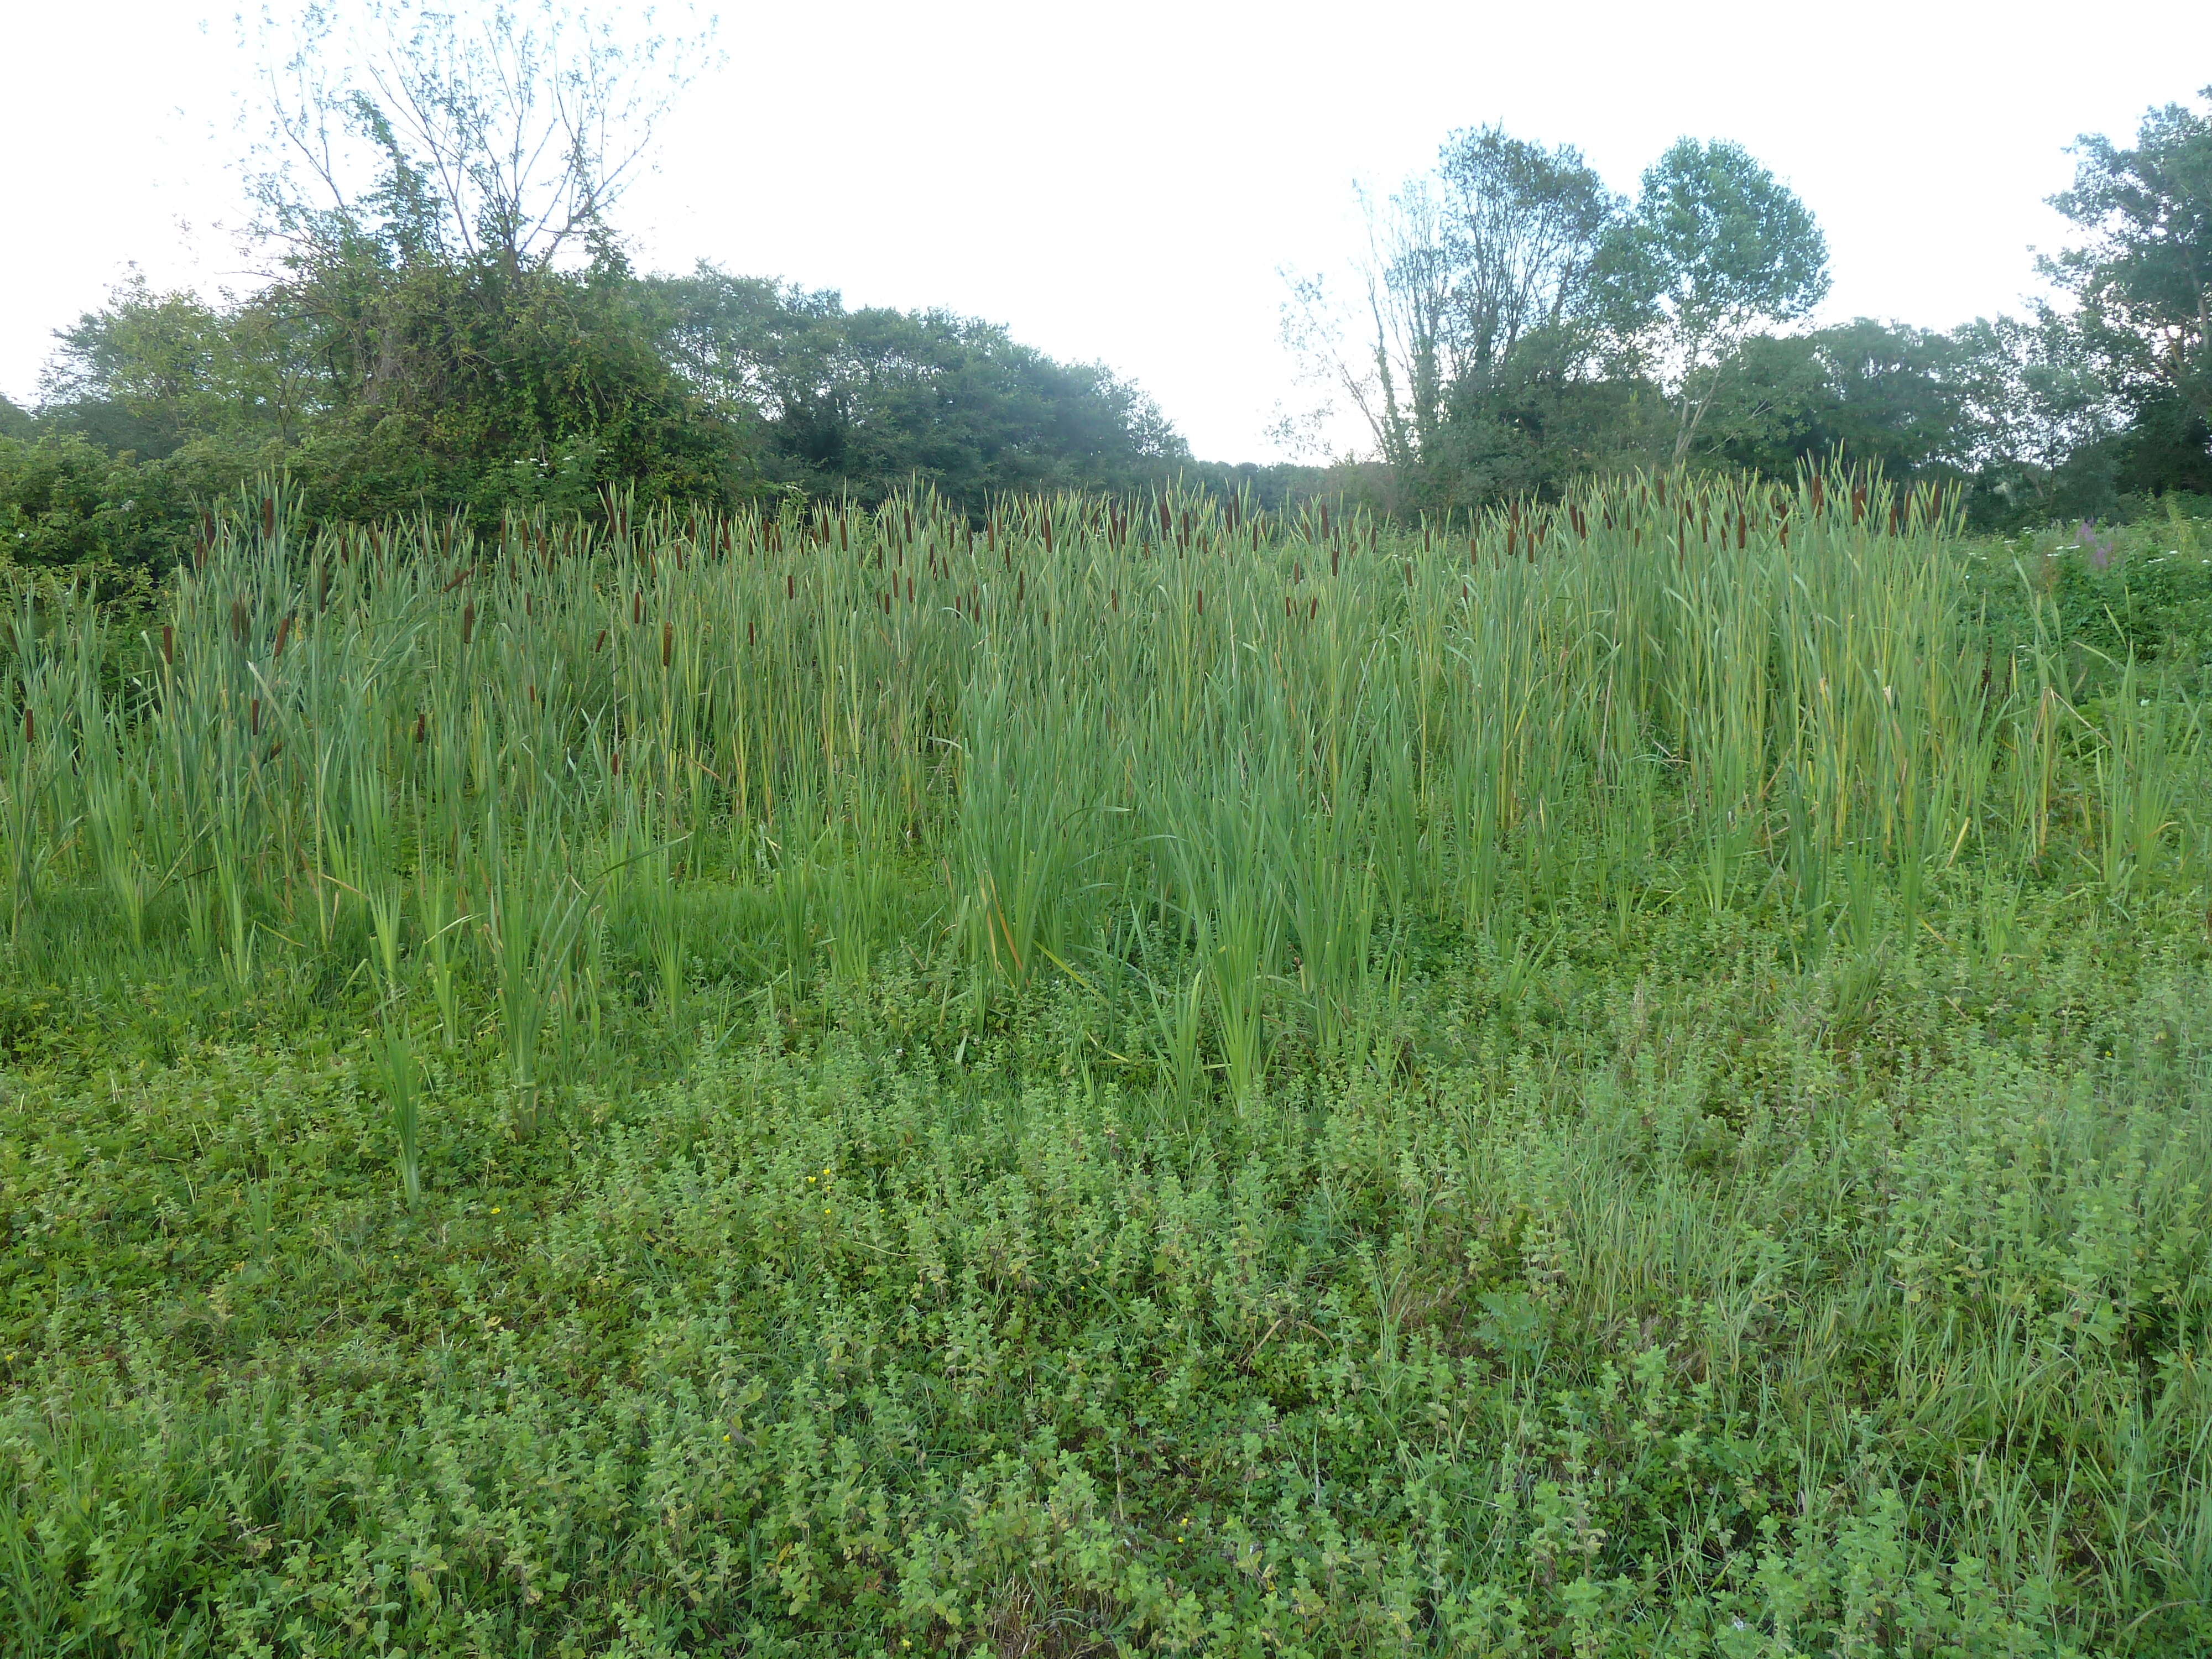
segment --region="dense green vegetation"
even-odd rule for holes
[[[1002,491],[1162,482],[1188,453],[1148,400],[1100,368],[1062,366],[969,319],[843,308],[835,295],[798,292],[704,269],[689,278],[639,280],[618,266],[502,273],[496,265],[442,257],[416,267],[359,269],[353,256],[231,312],[134,288],[66,335],[41,415],[0,434],[0,540],[16,565],[161,575],[192,545],[203,503],[279,468],[312,523],[364,522],[430,507],[493,531],[509,508],[601,514],[610,489],[635,500],[720,507],[807,495],[876,501],[921,478],[978,510]]]
[[[1662,464],[1750,468],[1787,478],[1805,465],[1879,465],[1897,479],[1954,486],[1977,526],[2020,528],[2063,517],[2110,516],[2133,499],[2212,488],[2212,88],[2204,108],[2173,106],[2148,112],[2132,149],[2095,136],[2081,140],[2075,186],[2053,199],[2079,240],[2040,266],[2069,304],[2039,303],[2028,318],[1981,319],[1948,333],[1863,318],[1811,329],[1801,325],[1829,291],[1826,244],[1810,208],[1739,145],[1681,139],[1645,170],[1633,199],[1613,194],[1571,145],[1547,149],[1489,126],[1452,134],[1432,170],[1367,207],[1368,251],[1340,281],[1311,276],[1295,283],[1285,329],[1328,413],[1358,417],[1386,473],[1372,485],[1377,501],[1402,514],[1458,509],[1524,493],[1555,496],[1577,477]]]
[[[1812,209],[1739,145],[1681,139],[1645,170],[1633,199],[1613,194],[1571,146],[1547,149],[1487,127],[1453,134],[1432,172],[1370,210],[1368,255],[1343,282],[1296,281],[1284,322],[1321,402],[1282,426],[1324,465],[1203,465],[1143,392],[1101,365],[1064,365],[969,317],[845,307],[838,295],[702,267],[682,277],[634,270],[612,215],[651,128],[625,148],[654,64],[566,12],[500,12],[479,31],[447,13],[397,4],[366,69],[315,43],[285,70],[301,87],[270,112],[284,162],[255,175],[266,281],[221,301],[129,283],[62,334],[34,411],[0,408],[0,552],[18,566],[88,569],[126,589],[157,580],[191,546],[203,503],[277,470],[314,526],[454,511],[489,535],[510,509],[605,514],[612,498],[721,513],[794,499],[872,505],[924,487],[977,519],[1008,491],[1198,489],[1281,506],[1329,495],[1401,522],[1460,517],[1510,499],[1559,500],[1584,477],[1680,467],[1792,478],[1802,466],[1878,467],[1900,483],[1951,487],[1976,528],[2010,530],[2155,510],[2158,497],[2212,489],[2212,103],[2148,112],[2131,148],[2085,137],[2074,188],[2056,198],[2076,240],[2043,266],[2064,302],[1943,332],[1868,319],[1807,327],[1829,287],[1826,244]],[[1336,453],[1349,419],[1370,440],[1356,456]]]
[[[924,496],[860,510],[514,515],[491,537],[450,520],[308,534],[282,498],[242,501],[141,618],[52,587],[23,595],[5,641],[22,702],[0,744],[10,931],[1,964],[0,1584],[26,1651],[106,1653],[1286,1652],[2172,1655],[2212,1643],[2212,1464],[2203,1368],[2212,1331],[2212,894],[2203,699],[2212,672],[2212,526],[2189,519],[2002,542],[1964,540],[1946,501],[1844,479],[1743,489],[1674,473],[1440,531],[1215,501],[1030,498],[978,521]]]
[[[33,410],[0,401],[0,1632],[31,1655],[1418,1654],[2013,1659],[2212,1651],[2212,116],[2154,110],[2130,147],[2085,139],[2051,308],[1940,333],[1870,319],[1808,327],[1829,272],[1812,210],[1740,146],[1682,139],[1619,197],[1575,153],[1473,129],[1371,216],[1349,307],[1318,277],[1295,283],[1285,333],[1372,450],[1321,468],[1202,465],[1137,386],[963,316],[882,309],[721,270],[635,270],[612,216],[701,40],[623,34],[557,5],[460,15],[395,3],[301,11],[296,49],[270,69],[254,286],[218,300],[130,284],[64,333]]]

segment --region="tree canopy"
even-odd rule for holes
[[[1008,490],[1152,488],[1170,478],[1269,496],[1346,486],[1387,512],[1452,513],[1513,495],[1556,495],[1578,475],[1644,466],[1718,466],[1780,473],[1833,459],[1956,482],[1990,522],[2109,512],[2124,494],[2212,489],[2212,97],[2148,111],[2131,143],[2083,137],[2073,186],[2053,199],[2079,239],[2042,264],[2057,298],[2026,318],[1986,317],[1945,332],[1868,318],[1820,323],[1828,249],[1811,208],[1740,144],[1684,137],[1645,168],[1632,198],[1613,192],[1579,151],[1480,125],[1451,132],[1430,170],[1387,194],[1365,193],[1365,241],[1343,276],[1292,281],[1284,331],[1322,398],[1304,425],[1351,416],[1369,441],[1328,471],[1200,463],[1152,399],[1105,365],[1058,362],[988,321],[945,310],[847,306],[841,294],[702,265],[682,276],[635,270],[615,215],[682,86],[714,53],[711,35],[620,32],[550,0],[463,14],[421,0],[364,0],[349,13],[309,7],[268,66],[265,136],[252,171],[264,269],[238,293],[163,292],[135,274],[60,334],[33,410],[0,401],[0,532],[16,562],[145,571],[176,556],[202,502],[259,471],[283,470],[311,515],[352,519],[434,508],[490,524],[514,507],[595,511],[612,488],[652,500],[726,504],[805,495],[874,499],[921,483],[975,510]]]

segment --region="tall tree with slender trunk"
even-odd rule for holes
[[[1636,206],[1610,239],[1601,261],[1601,277],[1623,338],[1668,389],[1675,410],[1673,460],[1678,464],[1687,455],[1730,363],[1753,331],[1802,319],[1825,298],[1830,286],[1825,238],[1804,203],[1741,146],[1723,140],[1704,144],[1687,137],[1677,142],[1644,174]]]

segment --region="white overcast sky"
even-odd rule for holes
[[[641,266],[680,270],[697,259],[843,291],[848,303],[945,307],[995,320],[1058,357],[1101,360],[1150,389],[1205,459],[1266,459],[1277,405],[1299,399],[1278,334],[1282,269],[1334,265],[1356,235],[1351,181],[1389,185],[1428,164],[1448,131],[1496,120],[1523,137],[1575,143],[1619,191],[1678,135],[1738,140],[1800,191],[1828,233],[1835,284],[1826,318],[1868,314],[1937,327],[2014,307],[2034,287],[2029,245],[2056,246],[2063,226],[2041,200],[2071,179],[2064,147],[2081,131],[2131,134],[2144,109],[2212,84],[2212,2],[2109,0],[2097,6],[1878,0],[1843,7],[1738,3],[1262,4],[1120,0],[1115,4],[787,3],[720,6],[725,67],[694,88],[667,128],[658,170],[626,202],[623,217]],[[95,304],[135,260],[156,283],[220,287],[239,263],[216,225],[236,222],[237,101],[254,76],[228,7],[183,0],[0,0],[0,391],[29,402],[55,329]]]

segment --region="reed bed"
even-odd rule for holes
[[[2159,663],[2083,656],[2034,562],[1970,557],[1947,499],[1846,475],[1778,484],[1662,475],[1413,528],[1206,497],[1012,500],[978,520],[931,498],[688,519],[611,506],[604,526],[520,517],[488,539],[437,520],[302,536],[277,489],[207,517],[198,555],[148,614],[121,618],[66,589],[22,589],[2,645],[18,704],[0,740],[11,975],[112,1000],[186,981],[330,1012],[355,1082],[321,1127],[283,1133],[366,1170],[343,1289],[397,1273],[484,1354],[420,1385],[427,1413],[239,1356],[212,1393],[166,1360],[90,1358],[98,1316],[21,1279],[13,1340],[54,1368],[12,1397],[14,1591],[52,1633],[304,1653],[574,1642],[615,1651],[785,1651],[848,1638],[952,1650],[2042,1654],[2180,1651],[2212,1587],[2203,1389],[2210,1024],[2197,1017],[2212,827],[2202,710]],[[2086,1053],[2057,1000],[2002,1060],[2000,996],[2032,939],[2051,963],[2126,951],[2137,1004]],[[212,1249],[258,1261],[281,1231],[282,1159],[245,1143]],[[565,1334],[526,1362],[480,1274],[496,1258]],[[524,1182],[548,1228],[543,1260],[493,1250],[497,1182]],[[152,1602],[99,1577],[126,1533],[169,1564]],[[16,1105],[15,1201],[69,1164]],[[137,1491],[140,1532],[98,1521],[100,1480]],[[392,1492],[440,1483],[451,1518],[408,1520]],[[528,1487],[600,1517],[553,1536]],[[1608,964],[1587,1002],[1559,992],[1569,958]],[[1084,1367],[1138,1417],[1086,1416]],[[580,1358],[587,1306],[620,1357]],[[233,1528],[176,1542],[184,1508]],[[246,1419],[295,1413],[283,1448]],[[385,1565],[341,1595],[337,1559]]]
[[[97,890],[119,939],[167,936],[241,981],[272,949],[375,969],[395,1003],[426,988],[452,1026],[457,978],[488,989],[523,1095],[575,1061],[616,943],[644,952],[671,1006],[683,1000],[687,884],[765,886],[789,921],[762,978],[805,978],[915,941],[888,884],[927,890],[935,910],[921,943],[961,953],[976,1006],[1042,974],[1075,977],[1099,950],[1129,957],[1133,918],[1188,952],[1203,988],[1210,1059],[1238,1094],[1264,1082],[1268,1045],[1289,1036],[1321,1052],[1407,929],[1513,933],[1573,883],[1596,882],[1630,918],[1653,901],[1787,912],[1801,958],[1911,945],[1932,883],[2087,875],[2113,904],[2203,880],[2201,717],[2131,670],[2109,696],[2078,703],[2055,638],[1991,641],[1941,501],[1856,480],[1741,488],[1659,477],[1410,535],[1317,508],[1279,521],[1214,500],[1013,501],[978,525],[929,500],[736,519],[613,515],[606,531],[519,520],[494,544],[431,523],[297,538],[278,495],[209,522],[200,558],[133,636],[72,593],[22,594],[8,644],[21,707],[4,744],[4,841],[17,930],[52,890]]]

